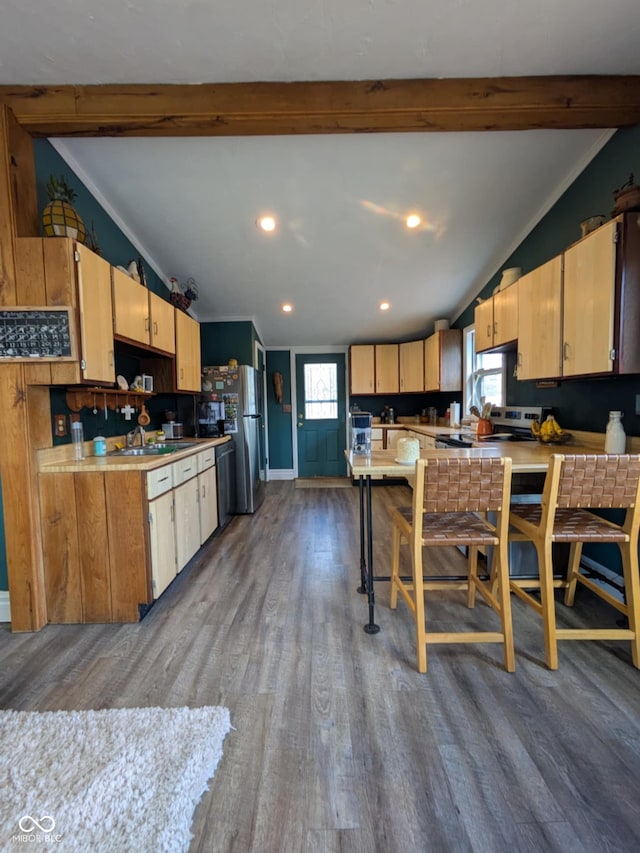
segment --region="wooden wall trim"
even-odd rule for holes
[[[611,76],[566,76],[302,82],[281,83],[271,82],[181,85],[0,86],[0,101],[10,106],[20,124],[34,136],[196,136],[417,131],[463,131],[630,127],[640,122],[640,76]]]

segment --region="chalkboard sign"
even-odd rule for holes
[[[0,358],[18,360],[56,360],[60,359],[71,360],[75,358],[74,338],[70,320],[70,308],[66,307],[57,308],[51,307],[13,307],[0,310]]]

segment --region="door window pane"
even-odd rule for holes
[[[307,363],[304,370],[305,404],[305,416],[306,420],[321,419],[337,419],[338,410],[337,389],[337,363]]]

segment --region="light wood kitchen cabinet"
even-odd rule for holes
[[[130,276],[113,266],[111,270],[114,313],[114,335],[173,354],[175,350],[175,309],[173,305],[134,280]]]
[[[375,345],[352,345],[349,349],[350,377],[350,392],[352,395],[365,394],[367,395],[375,393]]]
[[[150,344],[155,348],[174,355],[176,349],[175,338],[175,314],[176,310],[173,305],[153,292],[148,291],[150,316]],[[199,332],[198,334],[198,352],[199,348]]]
[[[149,522],[150,553],[153,596],[156,600],[175,578],[177,573],[175,525],[174,520],[174,501],[172,491],[168,491],[156,499],[149,502],[148,518]]]
[[[183,311],[175,310],[176,362],[175,366],[176,374],[176,390],[183,391],[199,392],[201,388],[201,361],[200,338],[200,327],[198,323]]]
[[[625,214],[600,227],[568,248],[561,257],[556,258],[519,280],[520,292],[518,356],[518,379],[552,379],[562,377],[615,374],[635,374],[640,372],[640,337],[637,332],[640,319],[640,224],[637,214]]]
[[[516,282],[476,306],[474,313],[475,339],[475,347],[477,353],[487,350],[499,350],[514,344],[518,336],[518,316],[519,282]]]
[[[399,393],[399,344],[382,344],[380,345],[375,345],[375,361],[376,393],[382,394]]]
[[[425,391],[456,392],[462,390],[462,333],[460,329],[449,329],[436,332],[425,341]]]
[[[214,466],[206,469],[198,475],[199,506],[200,528],[200,545],[204,544],[210,536],[214,533],[218,526],[217,489],[216,467]]]
[[[68,238],[19,238],[16,243],[17,276],[18,290],[25,305],[70,306],[74,337],[78,342],[78,360],[53,362],[50,366],[42,365],[48,370],[46,384],[115,383],[115,369],[110,265],[86,247]]]
[[[114,334],[145,344],[150,343],[149,310],[148,290],[133,279],[126,273],[112,266],[111,272],[113,303],[113,328]]]
[[[519,380],[538,379],[560,376],[562,296],[562,256],[557,256],[519,279],[518,343],[517,374]]]
[[[399,344],[399,360],[400,392],[409,393],[421,393],[424,389],[424,340],[408,342]]]
[[[194,478],[174,489],[174,508],[175,518],[177,571],[180,572],[198,550],[200,546],[200,526],[197,476]]]
[[[618,234],[618,223],[614,220],[604,225],[566,250],[564,256],[562,335],[562,376],[571,376],[612,372],[614,365],[614,323],[616,268],[616,242]]]

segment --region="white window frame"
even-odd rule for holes
[[[463,412],[468,413],[471,405],[475,405],[481,408],[481,400],[474,400],[474,390],[479,378],[483,376],[501,374],[501,400],[500,405],[506,405],[506,376],[507,370],[506,357],[502,354],[502,367],[483,369],[477,367],[477,357],[475,351],[475,329],[474,324],[463,328]]]

